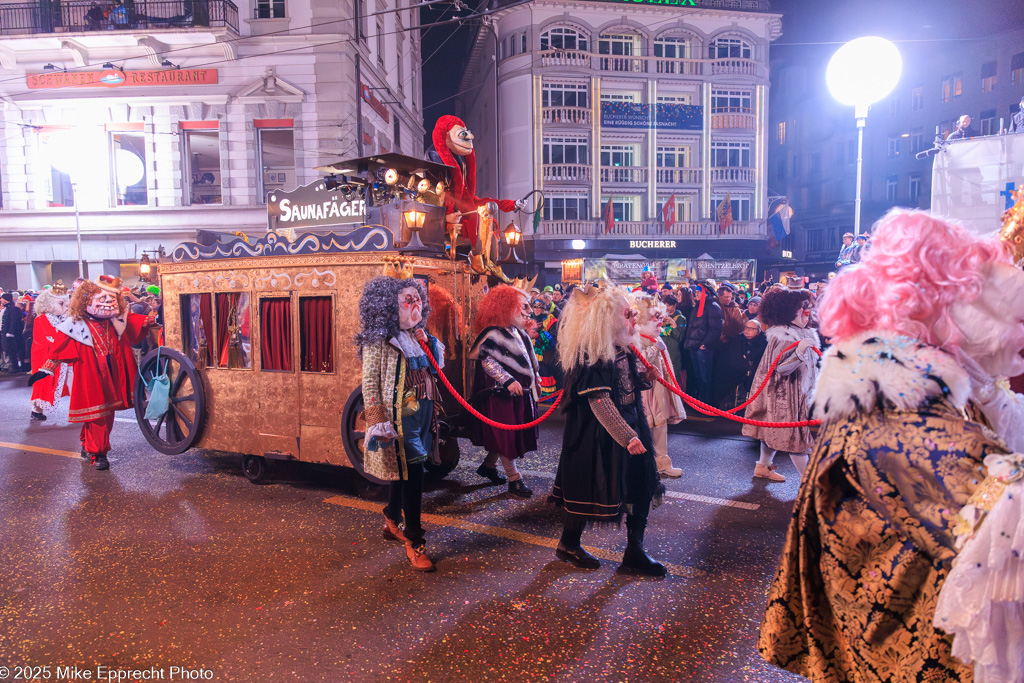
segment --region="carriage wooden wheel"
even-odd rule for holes
[[[206,400],[205,389],[199,371],[190,359],[178,351],[167,347],[162,347],[147,354],[140,363],[140,377],[135,379],[134,404],[137,421],[144,436],[151,446],[161,453],[169,455],[179,454],[191,448],[200,437],[206,416]],[[145,419],[150,397],[147,387],[152,379],[166,372],[170,381],[170,401],[168,410],[156,419]]]
[[[344,407],[342,415],[342,429],[344,445],[352,466],[365,478],[374,483],[383,485],[390,483],[365,473],[363,461],[363,448],[366,426],[363,414],[364,406],[361,386],[357,386],[350,395]],[[442,439],[439,448],[441,464],[435,464],[428,460],[425,466],[428,473],[434,476],[442,477],[448,474],[458,465],[460,454],[458,442],[454,435],[445,437],[450,431],[445,424],[441,426]]]

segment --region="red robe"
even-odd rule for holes
[[[65,336],[57,332],[47,315],[39,315],[34,319],[31,354],[31,365],[33,373],[38,372],[51,356],[51,351],[56,343]],[[70,394],[69,388],[66,382],[66,367],[62,365],[56,368],[53,375],[41,378],[33,384],[31,397],[33,401],[40,400],[52,406],[61,398]],[[59,387],[61,395],[56,395]]]
[[[50,364],[65,362],[73,366],[75,375],[71,396],[69,422],[88,422],[97,420],[116,411],[133,407],[133,387],[138,372],[132,346],[144,337],[149,327],[147,315],[128,313],[125,332],[119,336],[110,320],[85,320],[92,337],[90,345],[61,333],[50,355]]]

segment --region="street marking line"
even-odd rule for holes
[[[42,453],[77,459],[81,457],[79,452],[74,452],[27,445],[10,443],[4,442],[0,442],[0,447],[18,450]]]
[[[115,417],[114,421],[117,422],[129,423],[133,424],[137,424],[137,420],[136,419],[124,418],[117,418]]]
[[[444,526],[508,539],[532,545],[554,549],[558,546],[558,539],[550,538],[499,527],[490,526],[442,515],[423,513],[422,520],[437,526]],[[338,505],[380,514],[382,509],[381,503],[361,500],[342,496],[335,496],[322,501],[329,504]],[[681,565],[664,563],[670,574],[687,578],[697,578],[705,573],[701,571]],[[621,553],[590,546],[582,546],[589,552],[600,559],[621,563],[623,557]]]
[[[748,510],[759,510],[760,504],[745,502],[687,493],[672,491],[666,491],[665,496],[671,498],[722,506],[731,507]],[[555,475],[544,471],[520,470],[524,474],[545,478],[554,479]]]

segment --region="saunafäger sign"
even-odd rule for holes
[[[267,197],[268,223],[270,229],[323,227],[361,222],[366,213],[365,201],[359,196],[346,196],[338,190],[328,190],[323,179],[291,191],[275,190],[270,192]]]

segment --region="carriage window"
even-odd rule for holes
[[[266,371],[292,371],[292,350],[291,315],[290,298],[262,298],[260,302],[260,328],[261,368]]]
[[[333,342],[332,299],[328,297],[301,297],[300,302],[301,371],[333,373]]]
[[[202,367],[213,365],[212,356],[212,344],[213,316],[211,294],[188,294],[180,296],[182,320],[183,351],[197,366]]]
[[[248,293],[217,293],[215,300],[217,320],[217,366],[229,368],[251,368],[251,338]]]

